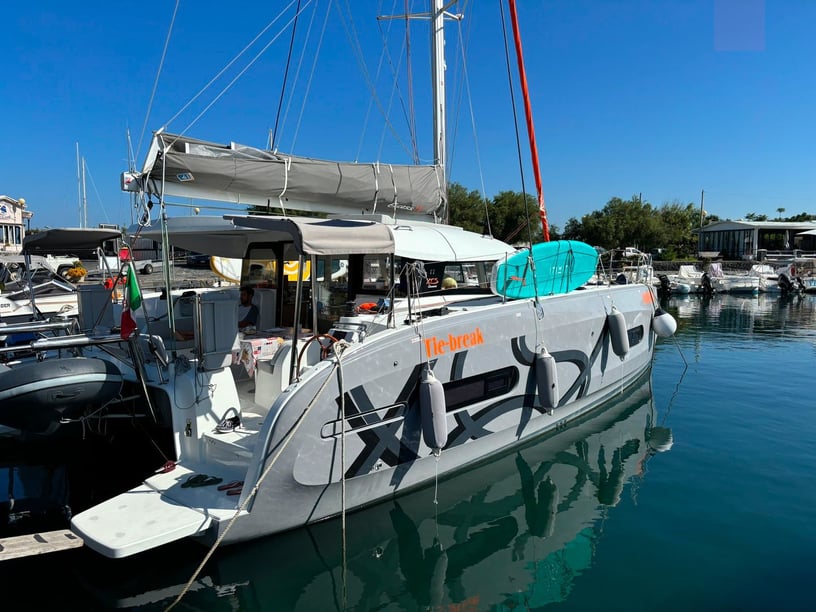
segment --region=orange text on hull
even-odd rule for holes
[[[461,350],[479,345],[484,344],[484,339],[481,330],[477,327],[474,331],[465,334],[457,335],[450,334],[444,339],[434,336],[425,339],[426,352],[429,358],[436,357],[447,353]]]

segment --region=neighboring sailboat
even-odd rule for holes
[[[166,302],[166,330],[158,334],[169,355],[156,372],[140,376],[112,352],[93,353],[113,361],[127,379],[142,382],[155,403],[171,411],[178,461],[138,487],[74,516],[71,527],[89,547],[109,557],[126,557],[189,536],[207,544],[240,542],[306,525],[398,495],[572,423],[639,380],[650,368],[656,337],[673,333],[673,319],[656,308],[652,287],[641,284],[599,286],[513,298],[500,287],[491,292],[495,264],[510,261],[516,250],[500,241],[445,224],[444,111],[435,115],[437,163],[426,167],[348,164],[297,158],[234,144],[220,145],[164,133],[155,134],[143,172],[125,174],[123,187],[161,198],[171,194],[264,205],[274,193],[287,207],[324,213],[328,218],[253,216],[163,218],[160,228],[140,228],[141,236],[163,238],[166,244],[242,261],[241,281],[265,302],[250,331],[238,332],[238,289],[203,292]],[[443,1],[434,0],[431,7],[437,110],[444,100]],[[537,270],[531,255],[531,280],[538,287],[572,287],[565,282],[538,283],[541,274],[568,278],[580,272],[569,255],[547,270]],[[285,274],[287,262],[298,262],[294,274]],[[191,336],[176,334],[188,322]],[[334,275],[343,260],[348,274]]]

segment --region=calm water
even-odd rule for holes
[[[429,610],[457,612],[528,609],[577,610],[812,610],[812,555],[816,545],[816,419],[812,418],[816,351],[816,295],[797,297],[688,297],[663,303],[680,322],[676,338],[659,344],[651,377],[581,424],[425,490],[347,517],[345,546],[339,520],[254,543],[218,551],[199,574],[176,610]],[[207,550],[187,542],[158,553],[112,563],[81,549],[0,565],[5,609],[166,609],[196,571]],[[51,482],[66,484],[57,472]],[[39,587],[20,588],[23,580]]]

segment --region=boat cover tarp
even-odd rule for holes
[[[34,254],[53,254],[74,253],[78,251],[85,251],[94,249],[101,245],[104,241],[121,237],[121,232],[117,230],[92,228],[54,228],[26,235],[23,242],[23,252]]]
[[[443,169],[436,165],[398,165],[379,163],[340,162],[289,155],[233,143],[223,145],[166,133],[156,133],[141,174],[124,173],[122,188],[128,191],[141,191],[161,196],[163,184],[165,195],[267,206],[332,213],[355,212],[395,214],[423,218],[444,218],[446,203]]]

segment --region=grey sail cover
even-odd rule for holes
[[[379,163],[367,164],[331,161],[288,155],[237,144],[222,145],[160,132],[155,135],[142,172],[123,174],[122,188],[127,191],[141,191],[161,196],[163,184],[165,195],[245,204],[257,206],[330,213],[379,213],[402,217],[430,219],[445,219],[446,201],[443,168],[433,165],[395,165]]]

